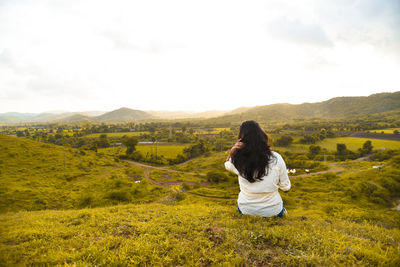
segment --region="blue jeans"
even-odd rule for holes
[[[285,210],[284,205],[280,213],[276,215],[277,217],[282,218]],[[238,207],[238,212],[241,214],[243,214],[239,208],[239,205]]]

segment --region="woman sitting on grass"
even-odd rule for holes
[[[239,141],[233,146],[225,163],[225,168],[230,171],[238,175],[240,190],[238,198],[238,211],[243,214],[258,215],[265,217],[274,216],[282,217],[283,215],[287,215],[283,202],[278,190],[288,191],[291,186],[285,163],[281,155],[276,152],[270,150],[269,140],[267,135],[255,121],[246,121],[241,124],[239,134]]]

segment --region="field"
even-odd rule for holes
[[[140,152],[145,158],[152,155],[156,155],[160,157],[162,156],[167,159],[171,159],[176,158],[178,154],[183,154],[183,150],[189,145],[173,144],[160,144],[156,145],[150,144],[140,144],[136,146],[136,151]],[[111,147],[107,148],[102,148],[98,149],[98,151],[111,156],[125,153],[126,149],[125,147]]]
[[[315,144],[332,151],[336,151],[336,144],[341,143],[346,145],[348,150],[356,151],[363,146],[363,145],[367,140],[371,141],[374,148],[375,149],[379,149],[383,148],[390,149],[400,149],[400,142],[398,141],[385,140],[369,139],[365,138],[347,137],[341,137],[339,138],[328,138],[318,142]]]
[[[138,145],[135,150],[139,151],[143,156],[154,154],[153,155],[157,154],[158,156],[162,156],[169,159],[176,158],[176,156],[183,153],[184,148],[185,148],[189,145],[167,145],[163,144],[155,145],[151,144],[145,145]]]
[[[112,137],[123,137],[124,135],[129,136],[139,136],[143,134],[150,134],[150,132],[118,132],[114,133],[96,133],[87,135],[84,137],[93,138],[98,138],[101,136],[99,135],[106,134],[108,138]]]
[[[395,129],[396,130],[400,132],[400,128],[387,128],[385,129],[376,129],[368,131],[373,133],[374,132],[379,133],[383,132],[387,134],[394,134]]]
[[[196,130],[196,133],[201,134],[217,134],[221,132],[226,130],[230,130],[230,128],[226,128],[227,127],[223,128],[201,129]]]

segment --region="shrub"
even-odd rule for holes
[[[382,187],[370,182],[366,181],[361,183],[360,182],[359,189],[361,193],[368,198],[368,200],[374,203],[383,205],[388,203],[390,200],[390,195],[389,191]]]
[[[90,207],[92,205],[93,201],[93,197],[91,196],[85,196],[83,197],[79,200],[78,205],[79,208]]]
[[[294,139],[290,136],[288,135],[284,135],[282,136],[276,140],[275,144],[278,146],[287,147],[285,146],[290,146],[292,144],[293,140]]]
[[[381,151],[378,151],[373,155],[370,157],[370,160],[375,161],[384,161],[390,159],[394,156],[398,154],[398,151],[393,150],[389,149]]]
[[[396,166],[399,167],[400,167],[400,155],[398,155],[396,156],[391,159],[391,163]]]
[[[228,176],[223,172],[219,171],[209,171],[206,176],[208,181],[211,183],[216,183],[223,182],[228,180]]]
[[[113,191],[109,193],[106,196],[107,199],[114,200],[120,202],[128,202],[131,198],[130,194],[128,192],[124,191]]]

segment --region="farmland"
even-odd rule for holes
[[[396,131],[400,132],[400,128],[386,128],[384,129],[377,129],[369,130],[369,132],[376,133],[374,132],[379,133],[383,133],[381,132],[388,134],[394,134],[395,130]]]
[[[146,157],[152,155],[152,154],[165,157],[166,158],[171,158],[169,159],[176,158],[179,154],[183,154],[183,151],[186,146],[187,148],[187,145],[177,145],[161,144],[157,145],[153,144],[147,144],[145,145],[138,145],[136,148],[138,152],[139,152]]]
[[[127,136],[133,136],[137,137],[141,135],[148,135],[151,133],[149,132],[144,131],[142,132],[123,132],[107,133],[107,136],[110,137],[120,137],[120,138],[126,135]],[[96,133],[92,134],[89,134],[84,137],[91,138],[99,138],[101,134],[102,133]]]
[[[384,140],[370,139],[366,138],[346,137],[343,137],[339,138],[329,138],[319,142],[316,144],[331,151],[335,151],[336,149],[336,144],[341,143],[346,144],[347,148],[351,150],[356,150],[361,147],[367,140],[371,141],[374,148],[377,149],[385,148],[388,149],[400,149],[400,142],[398,141]]]

